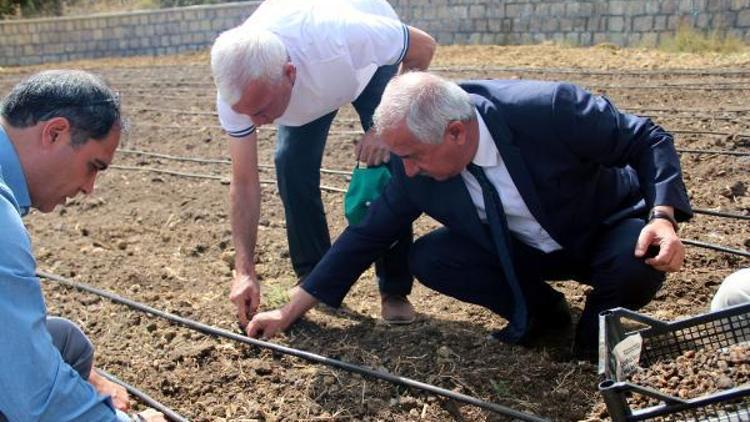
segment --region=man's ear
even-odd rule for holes
[[[69,132],[70,128],[69,121],[63,117],[56,117],[44,122],[42,128],[42,147],[51,147],[61,142],[65,133]]]
[[[292,85],[293,85],[296,79],[296,67],[290,62],[292,61],[287,61],[284,65],[283,71],[285,76],[291,81]]]
[[[458,120],[449,122],[446,128],[445,133],[445,140],[452,142],[460,147],[466,143],[466,127],[464,122]]]

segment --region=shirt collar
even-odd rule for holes
[[[473,163],[481,167],[492,167],[500,164],[500,157],[499,152],[490,132],[483,119],[480,113],[475,108],[475,112],[478,124],[479,136],[477,152],[472,160]]]
[[[22,216],[28,213],[31,203],[25,176],[18,156],[13,145],[1,124],[0,126],[0,177],[10,189],[18,204],[18,211]]]

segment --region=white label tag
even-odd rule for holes
[[[618,381],[622,381],[625,377],[637,368],[642,348],[642,338],[640,334],[635,334],[630,336],[629,336],[615,346],[612,351],[616,361],[616,376]]]

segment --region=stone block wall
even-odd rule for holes
[[[656,45],[663,37],[672,35],[681,23],[687,24],[698,30],[709,33],[715,31],[750,42],[750,0],[390,0],[404,20],[433,34],[441,44],[527,44],[551,40],[578,45],[589,45],[607,42],[622,46],[645,45]]]
[[[74,17],[0,21],[0,66],[11,65],[25,65],[91,58],[142,55],[158,55],[203,50],[209,47],[218,33],[241,23],[255,10],[260,1],[252,1],[208,6],[195,6],[147,11]]]
[[[606,42],[623,46],[656,44],[664,37],[672,34],[682,22],[706,32],[719,31],[750,42],[750,0],[389,0],[404,21],[432,33],[441,44],[522,44],[551,40],[578,45],[589,45]],[[240,23],[254,11],[261,1],[246,2],[66,18],[0,21],[0,65],[21,65],[89,58],[138,55],[159,55],[207,49],[217,34]]]

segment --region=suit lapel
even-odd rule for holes
[[[542,207],[531,178],[522,156],[520,149],[516,146],[511,132],[501,114],[491,102],[478,95],[470,94],[473,101],[488,128],[513,181],[534,218],[549,232],[550,225]]]
[[[424,211],[444,225],[452,230],[478,242],[489,251],[495,251],[495,246],[484,225],[479,218],[476,208],[472,201],[461,174],[442,182],[426,177],[417,177],[411,180],[414,184],[412,196],[425,195],[421,203],[428,205]]]

